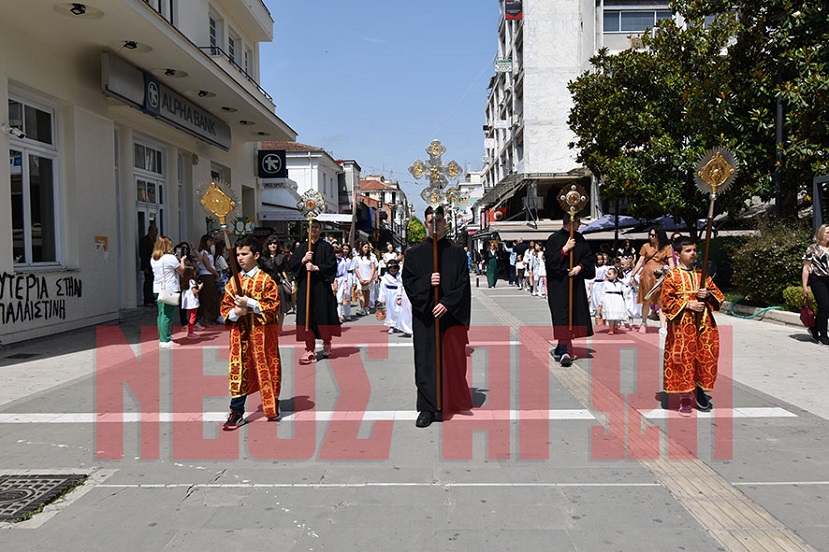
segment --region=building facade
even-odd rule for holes
[[[659,20],[671,16],[668,3],[640,0],[523,0],[517,17],[513,5],[509,14],[505,13],[504,1],[500,0],[502,17],[499,22],[495,72],[490,82],[486,110],[483,177],[485,193],[474,209],[481,214],[477,221],[486,229],[495,211],[497,220],[531,220],[561,218],[562,212],[557,200],[558,191],[567,183],[579,183],[591,194],[591,215],[598,215],[598,186],[587,169],[576,163],[576,152],[567,146],[576,139],[567,122],[573,102],[566,85],[590,68],[589,59],[599,48],[606,47],[612,52],[638,45],[637,39],[646,28],[653,28]]]
[[[10,163],[0,166],[0,269],[0,345],[117,319],[121,310],[143,304],[138,242],[152,223],[173,240],[196,242],[211,226],[199,202],[199,189],[211,181],[223,180],[240,202],[239,216],[253,219],[261,199],[254,163],[257,142],[264,139],[293,140],[297,134],[276,115],[272,97],[258,85],[260,43],[273,39],[273,19],[261,0],[98,0],[91,4],[43,0],[7,3],[0,25],[0,138],[0,149],[9,152]]]
[[[409,203],[405,193],[401,190],[398,181],[387,180],[381,175],[369,175],[360,181],[360,193],[364,196],[376,201],[378,212],[376,226],[379,234],[378,241],[382,244],[390,242],[397,246],[406,244],[405,235],[406,227],[410,213]]]

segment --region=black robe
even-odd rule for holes
[[[311,287],[309,332],[312,331],[315,337],[327,342],[334,336],[341,336],[336,298],[333,293],[332,285],[336,275],[337,263],[333,248],[327,241],[320,239],[313,246],[313,263],[319,267],[319,271],[311,272]],[[308,281],[307,272],[301,261],[308,249],[307,240],[296,249],[288,262],[288,270],[295,275],[295,280],[297,284],[297,295],[295,308],[297,329],[297,341],[306,341],[306,337],[310,339],[305,330],[306,320],[306,297]]]
[[[575,337],[593,336],[593,332],[586,290],[585,281],[595,279],[595,259],[584,237],[576,231],[574,235],[576,243],[572,252],[574,260],[573,266],[582,265],[582,270],[574,277],[570,278],[568,274],[570,269],[570,254],[562,255],[561,251],[570,237],[569,229],[562,229],[549,236],[545,246],[545,264],[547,272],[548,302],[551,314],[555,340],[568,341]],[[573,333],[571,337],[569,330],[569,280],[573,280]]]
[[[466,379],[466,347],[468,343],[468,329],[471,317],[471,292],[466,254],[462,247],[445,238],[438,241],[438,271],[441,276],[439,300],[448,310],[440,319],[440,330],[442,345],[442,405],[438,409],[437,400],[435,320],[432,311],[435,305],[431,276],[433,272],[433,243],[431,239],[418,244],[406,256],[403,265],[402,282],[412,306],[412,322],[415,362],[415,381],[417,388],[417,410],[450,413],[470,409],[472,405],[471,396]]]

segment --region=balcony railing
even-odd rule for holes
[[[199,47],[200,50],[205,51],[211,56],[224,58],[235,68],[240,72],[247,81],[254,85],[259,92],[263,95],[273,104],[273,99],[259,84],[255,79],[248,74],[246,70],[241,67],[229,54],[217,46],[208,46],[206,47]]]

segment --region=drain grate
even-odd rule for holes
[[[20,360],[33,358],[39,355],[39,353],[17,353],[4,357],[7,359],[16,359],[14,360],[20,359]]]
[[[87,475],[79,474],[69,474],[65,475],[10,475],[0,476],[0,521],[11,521],[18,520],[37,511],[54,500],[66,491],[86,479]]]

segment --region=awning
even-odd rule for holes
[[[327,213],[323,213],[315,218],[321,222],[347,223],[351,223],[353,219],[353,214],[341,214]]]
[[[306,219],[298,210],[269,204],[263,203],[260,215],[261,221],[306,221]]]

